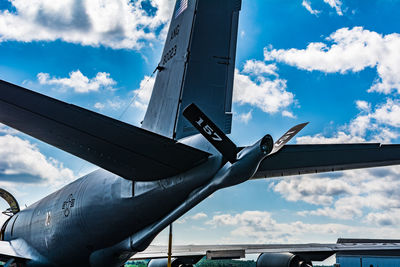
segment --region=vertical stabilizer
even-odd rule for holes
[[[182,113],[185,108],[193,102],[198,106],[226,133],[231,132],[232,115],[231,111],[233,82],[235,63],[237,36],[238,20],[241,7],[241,0],[177,0],[171,23],[150,102],[143,123],[143,128],[171,138],[178,139],[198,133],[196,129],[183,117]]]

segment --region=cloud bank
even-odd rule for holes
[[[115,49],[139,49],[144,45],[144,41],[157,39],[157,32],[164,33],[159,28],[165,25],[168,21],[174,5],[172,0],[139,0],[135,1],[123,0],[66,0],[62,1],[44,0],[34,0],[30,1],[20,0],[9,0],[12,6],[12,11],[8,10],[0,11],[0,42],[11,41],[29,42],[38,41],[50,41],[61,40],[65,42],[78,44],[86,46],[103,46]]]
[[[5,181],[10,181],[24,183],[41,183],[45,182],[54,186],[56,186],[70,182],[74,179],[74,173],[69,169],[64,167],[63,164],[52,158],[49,158],[42,154],[36,146],[28,141],[16,136],[6,135],[0,137],[0,180]]]
[[[361,27],[355,27],[351,29],[343,28],[338,30],[330,35],[325,42],[315,42],[311,43],[304,49],[278,49],[266,48],[264,53],[266,61],[275,61],[285,63],[303,70],[314,71],[319,71],[327,73],[334,73],[359,72],[367,68],[376,68],[378,76],[368,91],[389,94],[394,91],[400,93],[400,60],[400,34],[395,33],[386,35],[367,30]]]
[[[293,243],[316,242],[335,242],[338,237],[343,237],[348,236],[355,237],[388,238],[393,237],[393,231],[396,231],[396,227],[377,228],[374,226],[355,226],[339,223],[307,223],[300,221],[284,222],[276,220],[271,212],[256,210],[252,210],[239,213],[224,213],[213,216],[211,220],[207,221],[206,225],[211,226],[211,232],[214,228],[218,233],[223,229],[231,229],[220,242],[225,243],[242,243],[244,242],[266,244],[273,243]],[[384,218],[384,215],[376,215],[377,218]]]
[[[276,64],[266,64],[265,62],[254,60],[246,61],[242,71],[236,70],[235,75],[233,94],[233,102],[239,105],[249,105],[260,109],[264,112],[270,114],[274,114],[281,112],[282,116],[293,117],[293,114],[286,109],[295,103],[295,95],[287,90],[287,81],[279,77],[278,70]]]
[[[339,0],[324,0],[324,3],[328,4],[330,7],[335,9],[337,15],[342,16],[343,16],[343,3]],[[302,2],[302,6],[310,13],[317,16],[323,11],[317,10],[312,8],[310,0],[303,0]]]
[[[302,5],[304,8],[312,14],[317,16],[317,15],[321,13],[321,11],[313,9],[311,6],[311,2],[307,0],[303,0]]]
[[[69,78],[60,78],[50,77],[50,74],[46,73],[40,73],[37,75],[39,83],[42,85],[55,85],[60,87],[63,89],[73,89],[77,93],[86,93],[99,91],[100,88],[112,89],[112,87],[117,83],[111,78],[109,73],[101,72],[97,73],[95,77],[90,79],[82,74],[80,70],[76,70],[78,71],[73,71],[69,73]]]

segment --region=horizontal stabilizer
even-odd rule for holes
[[[40,94],[0,80],[0,122],[90,162],[100,167],[127,179],[139,181],[157,180],[171,176],[190,169],[204,161],[210,154],[179,143],[173,140],[105,116]]]
[[[321,145],[287,145],[282,148],[281,151],[267,158],[262,161],[257,172],[252,179],[276,177],[295,175],[307,174],[355,169],[361,168],[376,167],[400,164],[400,145],[363,144],[325,144]]]
[[[211,143],[229,162],[234,163],[237,159],[238,148],[236,146],[224,133],[221,129],[207,117],[196,105],[192,103],[184,110],[183,114],[190,123]]]

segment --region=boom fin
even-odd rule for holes
[[[237,159],[238,148],[224,133],[221,129],[203,113],[196,105],[192,103],[184,110],[183,114],[190,123],[211,143],[229,162],[234,163]]]
[[[309,124],[308,121],[307,123],[303,123],[295,126],[290,129],[279,139],[275,142],[273,149],[270,154],[271,155],[278,152],[279,151],[296,135],[306,126]]]

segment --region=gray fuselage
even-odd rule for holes
[[[109,255],[98,254],[94,252],[112,247],[120,242],[129,238],[141,230],[160,220],[185,200],[192,191],[204,184],[218,171],[220,165],[207,163],[206,169],[201,166],[196,170],[164,180],[153,182],[133,182],[101,169],[79,179],[28,207],[14,216],[7,222],[4,239],[8,241],[22,239],[26,244],[28,248],[36,248],[30,252],[38,260],[30,262],[27,266],[92,266],[108,260]],[[137,251],[125,248],[121,251],[115,250],[115,266],[119,266]],[[149,237],[148,244],[152,240],[159,231]]]
[[[261,162],[273,148],[267,146],[268,135],[251,146],[245,147],[238,153],[236,162],[230,163],[217,153],[202,136],[198,135],[181,141],[189,145],[195,146],[209,152],[211,156],[205,162],[182,174],[158,181],[150,182],[133,182],[101,169],[79,179],[21,211],[12,217],[7,223],[3,239],[11,242],[12,246],[32,259],[26,266],[121,266],[134,254],[145,249],[159,232],[217,190],[243,183],[253,176]]]

